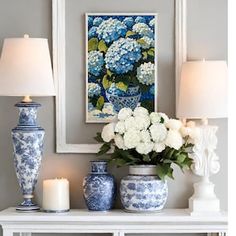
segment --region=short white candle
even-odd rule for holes
[[[69,182],[67,179],[59,178],[55,178],[57,179],[52,179],[44,180],[43,183],[43,209],[44,211],[53,212],[62,212],[67,211],[70,209],[69,196]]]

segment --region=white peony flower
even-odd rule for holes
[[[177,150],[179,150],[183,144],[183,139],[180,133],[176,130],[169,130],[167,134],[167,136],[165,140],[165,145],[166,145]]]
[[[125,125],[124,121],[118,121],[115,127],[115,132],[120,134],[124,134],[125,130],[126,132]]]
[[[136,129],[135,118],[131,116],[132,117],[128,117],[124,122],[126,131],[127,130],[132,129]]]
[[[115,145],[120,149],[126,150],[127,149],[125,145],[124,146],[124,141],[123,137],[119,134],[116,134],[118,135],[115,135],[114,142],[115,140]]]
[[[135,122],[135,126],[137,130],[145,130],[149,127],[150,123],[150,119],[149,116],[144,115],[142,116],[137,116],[134,118]]]
[[[142,142],[138,144],[136,148],[136,151],[141,154],[145,154],[145,155],[151,152],[153,148],[154,145],[153,142],[144,143]]]
[[[164,143],[165,142],[162,142],[158,143],[154,143],[153,151],[157,152],[158,153],[162,152],[165,148],[166,147]]]
[[[132,110],[129,108],[123,108],[119,111],[118,115],[118,119],[121,121],[123,121],[130,117],[131,117],[132,113]]]
[[[102,139],[106,142],[110,142],[114,137],[115,136],[114,129],[115,124],[114,123],[110,123],[106,125],[103,128],[101,135]]]
[[[198,127],[192,127],[194,128],[190,128],[189,137],[191,137],[187,140],[191,143],[194,144],[198,143],[201,137],[201,135],[200,128]]]
[[[133,112],[134,116],[149,116],[149,113],[147,109],[143,107],[136,107]]]
[[[159,123],[160,123],[161,119],[161,116],[156,112],[152,112],[150,115],[150,119],[152,124]]]
[[[140,137],[142,142],[146,143],[151,142],[151,138],[150,134],[148,130],[144,130],[140,132]]]
[[[123,137],[124,139],[124,144],[127,148],[132,149],[130,148],[134,148],[139,144],[140,140],[140,132],[137,132],[139,131],[133,129],[129,129],[124,135]]]
[[[151,125],[149,129],[151,134],[151,136],[154,142],[161,142],[165,140],[167,134],[167,130],[164,124],[154,124],[152,125]]]
[[[170,120],[166,123],[166,127],[172,130],[179,130],[182,126],[182,122],[180,120],[174,119],[168,119]]]
[[[164,113],[159,112],[158,114],[162,119],[163,117],[164,123],[165,125],[169,120],[168,116]]]

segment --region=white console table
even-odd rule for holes
[[[59,213],[61,214],[39,212],[33,213],[17,213],[14,208],[9,208],[0,212],[0,221],[3,231],[3,236],[13,236],[13,233],[18,233],[22,236],[29,236],[33,233],[109,233],[115,236],[123,236],[131,234],[143,233],[146,235],[150,233],[202,233],[206,233],[211,236],[216,235],[224,236],[227,235],[227,216],[225,212],[220,215],[210,216],[191,216],[186,209],[166,209],[160,212],[161,213],[143,214],[127,213],[121,210],[113,210],[109,212],[90,212],[86,210],[72,210],[67,213]]]

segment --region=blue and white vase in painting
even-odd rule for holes
[[[17,126],[12,130],[12,134],[14,154],[14,161],[16,173],[18,180],[23,196],[24,200],[15,210],[22,211],[35,211],[40,209],[38,205],[37,205],[32,202],[33,194],[37,181],[42,158],[44,136],[45,132],[37,123],[37,110],[41,105],[37,103],[31,102],[26,103],[24,102],[20,102],[15,105],[19,110],[19,121]]]
[[[91,172],[84,178],[83,182],[83,186],[84,198],[88,209],[92,211],[107,211],[111,209],[113,207],[116,195],[116,185],[115,180],[113,176],[107,172],[107,161],[101,160],[97,160],[99,161],[91,161]]]
[[[116,112],[119,112],[122,108],[127,107],[132,109],[133,110],[137,107],[141,97],[140,87],[138,86],[131,86],[133,85],[128,86],[127,90],[126,91],[120,90],[122,89],[117,88],[115,84],[112,84],[110,88],[106,90],[106,96],[108,100],[113,106]]]
[[[156,165],[138,165],[136,166],[129,166],[129,175],[125,177],[121,180],[120,191],[120,195],[122,204],[125,210],[129,212],[154,212],[162,210],[166,202],[168,195],[168,190],[167,181],[160,180],[156,174]]]

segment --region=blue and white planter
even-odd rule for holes
[[[122,204],[125,210],[129,212],[153,212],[162,210],[166,202],[168,195],[168,190],[167,181],[163,181],[158,178],[156,174],[156,166],[150,165],[151,166],[141,165],[135,166],[129,166],[129,175],[125,177],[121,180],[120,191],[120,195]]]
[[[40,167],[42,158],[43,148],[44,135],[45,133],[44,129],[37,125],[37,110],[41,105],[37,103],[32,102],[28,103],[21,102],[15,105],[15,106],[19,108],[19,121],[17,126],[12,130],[12,134],[14,154],[14,161],[16,173],[21,190],[23,194],[24,201],[15,209],[21,211],[32,211],[39,210],[39,206],[33,203],[32,201],[34,189],[37,182]]]
[[[116,195],[116,187],[115,180],[113,176],[107,172],[107,161],[99,160],[101,161],[92,161],[91,164],[91,173],[84,178],[83,183],[84,198],[88,209],[92,211],[107,211],[111,209],[113,207]]]
[[[140,100],[141,96],[141,94],[139,86],[129,86],[125,92],[121,90],[115,86],[111,86],[107,91],[106,89],[106,96],[109,102],[113,105],[116,112],[119,112],[122,108],[127,107],[132,109],[133,110],[136,108]]]

